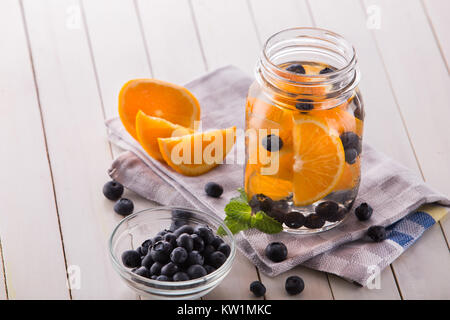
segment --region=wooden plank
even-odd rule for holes
[[[105,199],[101,192],[102,185],[108,178],[106,172],[111,160],[110,152],[106,138],[100,99],[98,94],[93,66],[90,55],[84,26],[78,1],[27,1],[23,2],[28,29],[48,144],[48,151],[51,163],[65,245],[68,266],[76,266],[81,271],[80,286],[72,291],[73,297],[77,299],[136,298],[118,278],[109,260],[107,240],[112,229],[121,218],[111,211],[111,202]]]
[[[423,3],[432,28],[436,38],[448,71],[449,71],[450,53],[450,22],[447,17],[450,10],[450,2],[445,0],[423,0]]]
[[[1,240],[0,242],[0,300],[4,300],[8,299],[7,291],[6,286],[6,281],[4,271],[4,264],[3,255],[1,247]]]
[[[422,7],[419,1],[410,1],[406,3],[397,1],[364,1],[366,8],[370,6],[378,6],[381,10],[383,19],[381,28],[373,32],[375,38],[399,106],[402,112],[404,120],[425,180],[432,186],[446,195],[450,195],[450,188],[446,182],[450,169],[448,165],[450,158],[450,131],[445,119],[450,116],[450,110],[448,106],[450,99],[448,74]],[[420,281],[412,280],[420,278],[425,274],[432,275],[432,279],[443,279],[447,276],[444,270],[449,270],[450,266],[447,259],[448,251],[443,233],[437,228],[426,232],[426,236],[413,246],[415,250],[409,250],[397,260],[394,265],[403,296],[411,298],[421,296],[433,297],[438,296],[444,286],[439,287],[428,285]],[[411,76],[410,71],[419,65],[428,66],[422,69],[419,77]],[[448,218],[441,224],[447,231],[450,225]],[[418,252],[423,253],[422,259],[418,259]],[[424,106],[433,106],[429,112]],[[409,282],[415,282],[412,287]]]
[[[2,255],[5,265],[9,299],[69,299],[69,291],[66,285],[66,270],[52,184],[51,174],[48,163],[39,107],[33,75],[19,1],[8,0],[0,2],[0,40],[4,48],[9,48],[0,52],[0,98],[2,102],[0,106],[0,136],[4,138],[0,147],[1,160],[0,165],[5,169],[0,172],[2,203],[2,210],[0,210],[0,228]],[[0,298],[5,298],[5,285],[1,269],[0,274]]]
[[[255,66],[260,52],[260,48],[256,32],[251,17],[247,3],[240,0],[219,1],[197,0],[193,0],[192,4],[199,31],[201,41],[209,69],[214,69],[226,65],[231,64],[235,65],[251,75],[253,75]]]

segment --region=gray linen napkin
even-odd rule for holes
[[[425,203],[437,203],[443,206],[449,206],[450,202],[446,197],[432,190],[409,170],[368,146],[364,145],[362,164],[362,183],[354,208],[363,202],[368,202],[374,209],[374,213],[369,222],[361,222],[352,214],[337,228],[320,234],[299,236],[285,233],[269,235],[253,230],[242,231],[237,237],[238,248],[262,271],[272,277],[301,264],[319,270],[333,273],[364,285],[397,257],[427,229],[428,220],[418,219],[399,221]],[[238,137],[236,146],[227,158],[226,163],[199,177],[187,177],[174,172],[168,166],[149,157],[138,144],[125,130],[118,118],[106,120],[109,139],[115,144],[128,151],[117,158],[113,163],[109,171],[111,177],[146,198],[164,205],[181,206],[210,211],[224,218],[224,207],[231,197],[236,196],[236,188],[243,186],[243,161],[240,157],[243,146],[243,137]],[[253,80],[237,68],[229,66],[216,70],[190,82],[186,86],[198,99],[202,107],[202,120],[203,130],[236,126],[239,130],[244,128],[245,101],[247,90]],[[367,228],[371,225],[391,226],[396,222],[400,222],[391,228],[392,240],[377,243],[373,243],[364,239]],[[288,248],[288,259],[280,263],[275,263],[265,258],[264,251],[267,244],[274,241],[282,241]],[[204,185],[210,181],[219,182],[224,188],[224,194],[218,199],[205,196]],[[406,243],[394,238],[399,232],[413,239]]]

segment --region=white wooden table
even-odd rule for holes
[[[446,195],[450,195],[450,93],[448,64],[450,60],[450,1],[444,0],[155,0],[0,0],[0,116],[1,157],[0,183],[0,234],[1,240],[0,299],[44,299],[139,298],[121,283],[108,260],[106,240],[113,227],[121,218],[112,212],[112,203],[103,197],[100,189],[108,179],[106,170],[119,151],[108,143],[103,120],[117,114],[116,98],[120,88],[129,78],[154,77],[182,84],[206,71],[232,63],[251,74],[264,40],[274,32],[291,26],[316,26],[331,29],[345,36],[356,46],[363,75],[361,86],[367,109],[365,140],[421,175],[428,183]],[[239,254],[231,273],[221,285],[204,299],[252,299],[248,289],[249,282],[260,278],[267,288],[266,299],[383,299],[450,298],[450,257],[448,244],[450,222],[448,218],[427,231],[423,238],[382,273],[380,290],[359,288],[336,277],[299,267],[274,279],[266,277]],[[283,290],[284,280],[289,274],[297,274],[304,278],[307,287],[300,296],[288,297]],[[136,203],[136,210],[155,206],[134,194],[126,193]],[[68,271],[70,277],[81,272],[81,283],[70,290],[66,284]]]

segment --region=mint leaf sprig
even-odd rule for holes
[[[231,199],[229,203],[226,206],[224,210],[226,214],[224,221],[227,226],[233,234],[239,233],[241,231],[246,230],[251,228],[255,228],[265,233],[274,234],[283,231],[282,224],[262,211],[258,211],[254,215],[248,201],[248,197],[245,191],[240,187],[238,191],[240,195]],[[225,231],[220,226],[218,233],[225,236]]]

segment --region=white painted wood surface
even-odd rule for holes
[[[0,51],[0,135],[19,139],[5,139],[0,150],[11,155],[3,165],[11,170],[0,173],[2,194],[9,195],[3,202],[4,211],[0,211],[0,235],[3,263],[0,269],[0,299],[35,298],[121,298],[134,299],[138,297],[121,283],[108,261],[106,239],[119,218],[112,211],[112,202],[105,200],[100,191],[107,178],[106,170],[120,150],[110,146],[106,139],[103,119],[117,114],[116,103],[119,88],[130,78],[153,77],[182,84],[206,71],[232,63],[252,75],[262,44],[269,35],[283,28],[295,26],[315,26],[329,28],[342,34],[355,44],[363,77],[361,86],[367,110],[365,140],[409,167],[442,192],[449,196],[450,131],[446,123],[450,117],[448,82],[449,23],[444,14],[448,8],[447,0],[380,1],[376,0],[281,0],[277,2],[262,0],[23,0],[24,18],[19,0],[0,1],[0,41],[11,50]],[[239,253],[230,274],[220,286],[203,299],[252,299],[248,287],[251,281],[259,279],[268,287],[265,299],[381,299],[450,298],[450,257],[444,235],[450,226],[449,218],[427,232],[423,238],[383,272],[381,290],[360,288],[334,276],[299,267],[275,278],[259,274],[254,266]],[[284,280],[293,273],[305,278],[306,288],[302,295],[291,297],[284,292]],[[69,291],[66,285],[65,267],[74,265],[81,268],[81,288]],[[373,4],[381,8],[381,29],[372,31],[366,27],[366,9]],[[130,192],[124,195],[134,200],[137,210],[155,205]],[[28,266],[22,263],[28,250],[39,252],[34,258],[32,278]]]

